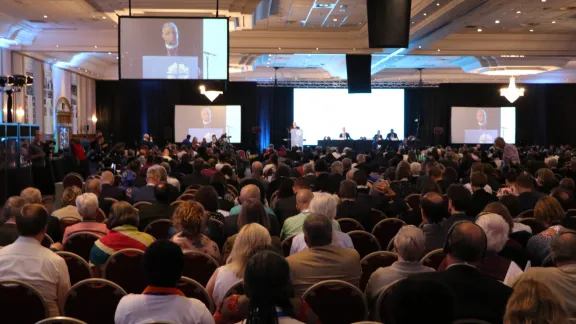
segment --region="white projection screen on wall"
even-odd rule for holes
[[[193,140],[195,136],[200,143],[204,137],[209,143],[213,134],[218,138],[224,133],[231,137],[230,143],[241,143],[241,106],[237,105],[207,106],[175,105],[174,137],[176,142],[180,142],[189,134]]]
[[[451,142],[459,144],[492,144],[497,137],[503,137],[507,143],[516,143],[516,107],[452,107],[451,114]]]

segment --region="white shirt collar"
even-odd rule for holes
[[[20,235],[14,243],[23,244],[41,245],[39,241],[32,237],[21,236]]]
[[[171,45],[165,44],[166,48],[169,49],[177,49],[179,44],[178,43],[175,45]]]

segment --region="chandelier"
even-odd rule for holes
[[[504,88],[500,89],[500,94],[505,97],[510,103],[514,103],[520,96],[524,96],[524,93],[525,89],[516,87],[515,79],[514,75],[510,77],[510,82],[507,88]]]
[[[211,90],[206,90],[206,87],[203,85],[202,84],[199,88],[201,94],[204,95],[212,102],[220,95],[223,94],[223,91]]]

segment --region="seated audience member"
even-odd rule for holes
[[[283,256],[271,250],[259,251],[248,259],[244,276],[244,284],[246,295],[233,295],[225,299],[223,303],[214,317],[216,324],[234,323],[246,321],[246,323],[267,323],[290,324],[300,323],[315,324],[318,320],[305,301],[298,298],[294,298],[294,294],[290,276],[290,268]]]
[[[478,269],[483,273],[490,276],[507,285],[511,286],[523,272],[521,268],[513,261],[498,255],[506,245],[510,231],[509,225],[502,216],[492,213],[480,214],[475,221],[484,231],[487,237],[487,242],[486,254],[482,261],[477,264]]]
[[[291,236],[302,232],[302,226],[307,216],[310,212],[309,208],[310,204],[314,197],[313,193],[309,190],[300,190],[296,195],[296,207],[300,213],[285,220],[282,229],[280,237],[282,241],[283,240]]]
[[[569,211],[568,210],[573,208],[574,206],[574,200],[573,196],[568,190],[561,188],[555,188],[551,191],[550,196],[551,196],[557,199],[557,200],[565,211]]]
[[[503,318],[507,301],[512,292],[511,288],[482,273],[473,265],[481,261],[485,253],[487,243],[487,239],[482,228],[471,222],[464,221],[454,224],[447,236],[445,247],[446,258],[448,266],[446,270],[442,272],[427,273],[414,275],[413,279],[432,281],[444,284],[454,292],[457,298],[456,319],[474,318],[494,323],[501,323]]]
[[[210,185],[215,189],[219,197],[219,208],[226,211],[230,211],[234,206],[234,202],[228,196],[228,184],[226,178],[223,173],[219,172],[215,172],[211,177],[210,181]]]
[[[140,231],[144,231],[148,224],[156,220],[161,219],[171,219],[174,208],[170,206],[170,196],[169,185],[165,183],[160,183],[153,187],[154,195],[154,200],[156,201],[151,204],[147,204],[139,206],[138,217],[139,215],[139,221],[138,228]]]
[[[352,177],[352,181],[356,183],[357,189],[357,193],[360,194],[369,194],[369,189],[367,186],[367,177],[366,173],[362,170],[358,169],[353,175]]]
[[[54,242],[62,242],[62,233],[60,227],[59,219],[55,217],[50,215],[48,218],[47,225],[46,234],[51,237]],[[20,197],[26,200],[30,204],[42,204],[42,197],[41,192],[37,189],[32,187],[28,187],[21,191]]]
[[[504,318],[504,324],[511,324],[542,323],[570,324],[572,321],[568,319],[569,315],[563,302],[571,301],[568,299],[563,299],[557,295],[547,286],[535,280],[523,280],[514,286],[514,291],[508,301]]]
[[[182,251],[173,242],[162,240],[153,243],[146,249],[143,260],[143,266],[150,284],[142,294],[130,294],[122,298],[117,307],[115,315],[115,323],[132,324],[159,322],[178,324],[210,324],[214,323],[211,313],[202,302],[196,299],[185,297],[182,291],[176,288],[182,274],[184,266],[184,257]]]
[[[472,190],[472,204],[470,210],[470,215],[476,217],[484,208],[489,203],[498,201],[497,197],[491,194],[486,192],[483,188],[487,183],[487,179],[486,175],[482,172],[473,172],[470,177],[470,182]]]
[[[77,197],[82,194],[82,190],[76,186],[72,186],[65,189],[62,196],[62,207],[52,212],[52,216],[57,217],[55,218],[61,219],[65,217],[72,217],[77,219],[82,220],[81,216],[78,212],[78,210],[75,204]]]
[[[303,171],[304,175],[303,177],[306,182],[311,189],[315,191],[315,187],[317,179],[314,169],[314,164],[310,162],[303,165]]]
[[[507,208],[510,213],[511,217],[514,219],[518,218],[517,217],[521,212],[520,204],[517,196],[511,195],[505,195],[500,198],[500,203],[501,203]]]
[[[242,204],[245,200],[249,199],[253,199],[260,200],[260,192],[259,188],[255,185],[247,185],[242,188],[238,201],[239,200],[240,205],[235,207],[230,210],[230,215],[225,219],[224,226],[224,235],[226,238],[235,234],[239,232],[238,223],[237,225],[238,216],[242,209]],[[273,211],[268,207],[264,206],[265,209],[270,221],[270,234],[273,236],[279,236],[280,232],[280,226],[277,218]]]
[[[443,198],[440,194],[431,192],[422,197],[420,203],[423,226],[423,231],[425,239],[425,252],[429,252],[443,247],[445,240],[446,232],[441,223],[445,216],[447,216],[447,210]]]
[[[140,174],[142,165],[137,158],[128,164],[127,169],[122,174],[122,189],[126,192],[127,196],[130,191],[124,189],[127,187],[131,189],[133,187],[142,187],[146,185],[146,178]]]
[[[442,191],[441,193],[443,193],[448,189],[449,183],[443,179],[443,173],[442,168],[439,166],[440,164],[430,168],[428,175],[429,175],[429,180],[437,183],[440,187]]]
[[[16,216],[20,214],[22,207],[27,204],[26,200],[22,198],[17,196],[9,197],[4,205],[2,218],[0,228],[0,246],[5,246],[14,243],[18,237],[19,233],[16,224]]]
[[[411,176],[409,168],[402,167],[397,168],[395,177],[396,181],[392,182],[390,186],[393,191],[403,199],[409,195],[413,193],[418,193],[418,190],[413,186],[409,180]]]
[[[336,215],[337,205],[337,198],[331,195],[323,193],[316,193],[310,205],[310,212],[316,214],[324,215],[330,219],[333,227],[332,236],[333,234],[332,244],[345,248],[353,249],[354,247],[351,238],[346,233],[341,232],[339,224],[334,219]],[[292,255],[308,248],[304,233],[300,233],[293,238],[290,253]]]
[[[510,227],[510,234],[513,233],[525,231],[531,234],[532,230],[530,226],[517,222],[515,222],[511,215],[506,206],[499,202],[494,202],[487,205],[482,211],[482,213],[493,213],[498,215],[502,217]]]
[[[253,199],[249,199],[243,202],[241,214],[238,217],[238,228],[240,229],[246,225],[253,223],[261,225],[270,231],[270,222],[269,217],[260,201]],[[223,260],[226,260],[230,254],[238,234],[236,234],[227,238],[227,239],[223,246]],[[281,249],[281,242],[278,236],[271,236],[271,244],[280,251]]]
[[[520,204],[520,208],[521,212],[528,210],[534,209],[538,200],[544,195],[534,190],[534,183],[532,177],[528,173],[524,172],[519,175],[517,179],[518,199]]]
[[[104,171],[101,176],[100,180],[101,184],[101,192],[100,196],[103,198],[111,198],[115,199],[119,201],[125,200],[126,194],[125,196],[125,191],[115,186],[114,185],[114,174],[109,171]]]
[[[282,179],[278,188],[277,192],[276,201],[270,203],[273,203],[274,212],[277,217],[281,225],[287,218],[298,214],[298,210],[296,208],[296,204],[295,183],[290,179]]]
[[[549,194],[554,188],[558,186],[558,181],[555,177],[553,171],[547,168],[540,168],[537,173],[537,191],[545,194]]]
[[[254,180],[258,184],[260,189],[263,194],[268,191],[268,187],[269,183],[264,177],[263,171],[264,167],[262,163],[258,161],[254,161],[251,166],[251,172],[250,177],[245,178],[240,181],[239,187],[243,187],[246,184],[254,184]]]
[[[166,171],[167,175],[166,182],[171,185],[175,187],[179,193],[181,190],[181,186],[179,180],[176,178],[169,176],[171,173],[171,169],[172,171],[170,164],[167,162],[163,162],[159,165],[162,166]]]
[[[170,239],[175,243],[182,248],[183,252],[194,251],[199,251],[210,255],[220,263],[221,261],[221,257],[218,245],[204,234],[206,226],[206,222],[204,210],[200,203],[193,201],[186,201],[177,206],[173,214],[173,222],[177,233]]]
[[[373,305],[380,294],[387,286],[397,280],[405,278],[413,274],[425,272],[431,272],[436,271],[432,268],[426,267],[419,262],[424,255],[425,249],[425,240],[423,231],[415,226],[409,225],[401,228],[394,239],[394,248],[398,255],[398,260],[388,267],[382,267],[375,271],[370,277],[365,290],[366,297],[370,305]]]
[[[520,277],[519,282],[526,280],[534,280],[544,284],[556,295],[565,302],[570,317],[576,317],[576,300],[574,297],[574,292],[576,288],[576,232],[572,231],[561,231],[559,234],[553,237],[550,243],[550,255],[555,267],[531,267]]]
[[[426,180],[422,183],[421,194],[422,195],[424,195],[430,192],[435,192],[442,195],[445,190],[443,190],[437,182],[429,179],[430,180]]]
[[[193,161],[193,172],[184,176],[182,179],[181,184],[182,190],[186,189],[192,185],[199,185],[204,186],[209,184],[210,178],[206,176],[201,173],[204,167],[205,163],[203,159],[198,158]]]
[[[180,188],[172,184],[168,181],[168,173],[165,167],[164,167],[160,164],[159,165],[155,165],[150,168],[156,170],[159,172],[160,178],[160,182],[168,183],[168,187],[170,192],[171,202],[175,201],[180,195]],[[160,163],[165,163],[166,162],[162,162]]]
[[[394,287],[385,301],[386,314],[383,314],[381,319],[387,323],[404,324],[439,323],[446,324],[452,323],[456,315],[456,310],[457,298],[453,291],[446,285],[438,282],[419,280],[413,277],[409,277],[402,280]],[[413,305],[419,305],[416,312]]]
[[[345,180],[340,183],[339,195],[342,201],[337,209],[336,219],[345,218],[349,218],[354,219],[361,223],[366,231],[371,232],[374,224],[372,224],[372,216],[370,206],[356,202],[357,192],[356,184],[355,181]]]
[[[234,171],[231,166],[228,163],[223,165],[222,166],[220,170],[225,177],[227,182],[227,184],[231,185],[235,188],[237,189],[239,185],[236,174],[235,175]]]
[[[40,245],[46,233],[46,228],[49,215],[46,209],[41,204],[28,204],[23,207],[15,217],[19,236],[15,242],[0,249],[0,279],[5,280],[18,280],[29,284],[36,288],[48,306],[49,317],[59,316],[59,306],[64,302],[64,298],[70,288],[70,281],[67,266],[63,258]]]
[[[417,183],[421,183],[423,182],[419,181],[419,177],[421,176],[422,169],[422,165],[418,162],[412,162],[410,165],[411,180],[409,181],[414,185],[416,185]]]
[[[97,197],[98,201],[98,205],[101,210],[105,213],[106,217],[109,215],[111,207],[112,206],[114,202],[109,200],[104,199],[101,194],[101,188],[102,190],[101,182],[98,178],[94,179],[87,180],[86,185],[86,192],[94,194]]]
[[[150,235],[146,233],[138,231],[139,218],[136,209],[126,202],[121,202],[113,204],[110,215],[106,223],[109,233],[97,240],[92,248],[90,255],[90,263],[97,276],[100,271],[100,266],[103,266],[112,254],[120,250],[130,248],[138,249],[144,251],[155,239]]]
[[[328,216],[313,213],[307,216],[303,226],[305,241],[309,248],[292,255],[286,259],[290,266],[292,276],[292,280],[295,291],[295,296],[302,296],[306,289],[319,282],[326,280],[344,280],[358,287],[361,274],[360,259],[358,252],[353,249],[343,248],[339,246],[332,244],[333,232],[331,220]]]
[[[343,163],[339,161],[334,161],[336,162],[333,162],[330,169],[331,169],[331,176],[332,188],[333,192],[338,192],[340,185],[341,182],[347,178],[344,175],[344,167]]]
[[[549,246],[552,239],[559,231],[564,229],[561,224],[565,217],[565,213],[560,204],[555,198],[548,196],[543,196],[538,202],[534,210],[534,219],[542,225],[546,230],[531,237],[528,242],[526,249],[531,259],[533,266],[539,266],[550,253]]]
[[[484,164],[483,164],[479,162],[475,162],[470,169],[470,176],[475,172],[479,172],[484,173],[485,171]],[[464,184],[464,187],[470,191],[470,193],[474,193],[472,187],[470,183],[470,178],[471,177],[466,177],[462,179]],[[483,188],[487,193],[492,194],[492,189],[487,183]]]
[[[567,190],[574,196],[576,193],[576,184],[573,179],[569,178],[564,178],[560,181],[559,186],[559,187]]]
[[[472,202],[471,197],[471,193],[463,185],[455,184],[450,186],[447,192],[448,202],[448,211],[450,215],[447,219],[442,222],[442,225],[446,234],[454,223],[461,221],[473,221],[475,218],[468,215]]]
[[[506,182],[504,187],[500,188],[497,192],[497,196],[498,198],[502,198],[503,196],[508,195],[518,196],[518,192],[516,182],[517,178],[517,174],[513,171],[509,171],[506,177]]]
[[[132,195],[131,200],[133,204],[138,202],[145,201],[154,203],[156,200],[154,196],[154,190],[155,186],[159,184],[161,180],[161,175],[158,169],[154,168],[155,167],[150,167],[146,172],[146,182],[147,182],[146,186],[139,188],[132,188]]]
[[[371,208],[376,209],[392,217],[395,215],[405,215],[408,208],[403,199],[392,190],[387,180],[379,179],[373,185],[368,195],[364,194],[358,194],[356,201],[360,204],[365,204]],[[420,225],[420,216],[418,216],[417,224],[414,225]]]
[[[218,195],[216,191],[213,187],[209,186],[203,186],[196,192],[194,196],[194,200],[200,203],[203,207],[208,218],[211,218],[223,222],[225,221],[225,215],[228,215],[228,212],[219,209],[219,199]]]
[[[185,153],[183,154],[182,154],[180,163],[177,166],[175,170],[176,171],[185,175],[192,174],[193,172],[193,166],[190,162],[190,155],[186,153]],[[181,189],[186,189],[186,186]]]
[[[227,291],[234,285],[243,280],[246,266],[250,255],[255,251],[271,243],[271,239],[268,230],[264,227],[256,223],[252,223],[245,226],[241,229],[236,239],[230,255],[226,261],[226,265],[219,267],[213,274],[206,287],[207,291],[212,297],[216,305],[220,305]]]
[[[76,197],[76,204],[78,211],[82,218],[82,222],[66,227],[63,237],[62,244],[65,244],[67,239],[72,235],[78,232],[83,232],[87,231],[95,234],[101,237],[109,233],[109,231],[106,224],[97,222],[96,218],[98,214],[98,199],[93,193],[86,193]]]

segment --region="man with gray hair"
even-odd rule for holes
[[[256,161],[252,163],[251,168],[251,173],[250,177],[242,179],[240,182],[241,188],[244,183],[251,183],[255,180],[259,182],[263,191],[267,191],[268,190],[269,182],[265,179],[263,175],[263,171],[264,167],[262,163],[258,161]]]
[[[349,158],[346,158],[342,159],[342,160],[344,172],[346,172],[352,168],[352,160]]]
[[[154,187],[162,181],[162,176],[161,169],[166,180],[166,172],[164,168],[160,166],[153,166],[147,169],[146,179],[147,185],[141,188],[132,188],[132,194],[131,199],[133,204],[142,201],[146,201],[154,203],[156,202],[154,195]]]
[[[556,267],[533,267],[528,269],[518,280],[535,280],[544,284],[557,296],[564,301],[570,317],[576,317],[576,298],[573,297],[576,290],[576,231],[568,230],[564,230],[554,237],[550,244],[550,256]]]
[[[106,198],[112,198],[119,201],[125,200],[125,191],[119,188],[114,185],[114,174],[109,171],[104,171],[102,174],[100,179],[101,185],[100,197],[103,199]]]
[[[398,255],[398,260],[388,267],[382,267],[375,271],[371,276],[367,284],[365,291],[366,297],[370,304],[374,303],[380,294],[388,285],[397,280],[405,278],[413,274],[427,272],[435,272],[433,268],[427,267],[421,264],[420,261],[424,254],[425,248],[424,244],[425,240],[422,230],[412,225],[408,225],[401,228],[394,239],[394,248]]]
[[[343,163],[339,161],[336,161],[332,163],[331,168],[331,178],[332,188],[333,192],[338,192],[340,185],[341,182],[346,179],[346,178],[344,174],[344,167]]]
[[[79,213],[83,218],[82,222],[66,227],[64,232],[62,244],[65,244],[66,241],[72,234],[83,231],[88,231],[100,236],[106,235],[109,231],[106,224],[97,222],[96,219],[99,207],[98,198],[94,193],[86,193],[76,197],[76,204]]]
[[[181,190],[181,186],[179,180],[175,178],[170,176],[171,170],[170,164],[167,162],[163,162],[159,165],[164,168],[167,174],[166,182],[171,185],[178,189],[179,192]]]

